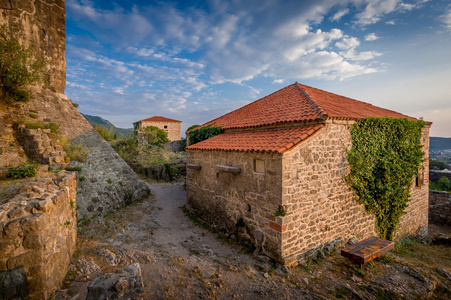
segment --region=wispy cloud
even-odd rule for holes
[[[451,9],[448,9],[445,13],[440,16],[439,15],[439,19],[444,25],[444,26],[447,30],[451,30]]]
[[[364,41],[374,41],[380,38],[374,33],[369,33],[371,34],[367,34],[364,39],[366,40]]]
[[[343,9],[336,12],[331,18],[331,20],[336,21],[340,20],[341,18],[349,13],[349,9],[347,8],[345,9]]]

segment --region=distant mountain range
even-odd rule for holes
[[[451,138],[434,137],[430,137],[430,150],[443,150],[450,149],[451,151]]]
[[[120,128],[115,127],[111,122],[99,116],[94,116],[83,114],[82,114],[87,121],[94,127],[94,126],[99,125],[109,130],[112,126],[115,131],[116,131],[123,134],[125,136],[129,136],[133,134],[133,130],[132,128],[128,129]]]

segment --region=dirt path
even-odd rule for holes
[[[330,256],[297,267],[285,268],[274,263],[266,256],[255,257],[244,253],[241,246],[208,229],[195,225],[185,214],[182,209],[186,201],[186,194],[182,183],[171,184],[163,183],[149,183],[153,195],[147,200],[129,205],[103,217],[98,217],[88,224],[79,226],[78,250],[71,263],[72,267],[67,276],[66,290],[58,294],[57,299],[86,299],[87,287],[92,279],[102,274],[114,272],[134,263],[140,264],[144,286],[144,293],[138,296],[144,299],[343,299],[375,299],[382,297],[388,298],[400,295],[404,298],[411,299],[429,297],[433,291],[437,293],[438,279],[431,267],[421,266],[417,261],[413,264],[404,259],[393,256],[362,268],[335,253]],[[450,248],[438,248],[445,257],[451,255]],[[109,252],[107,256],[98,251]]]

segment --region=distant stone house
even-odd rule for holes
[[[355,237],[362,239],[375,235],[375,217],[363,211],[365,207],[355,201],[355,193],[346,185],[345,176],[349,170],[346,149],[351,147],[350,127],[356,120],[370,116],[416,119],[366,103],[296,83],[202,125],[222,126],[224,133],[187,147],[187,189],[188,205],[216,227],[225,229],[242,239],[250,241],[263,253],[285,264],[295,264],[315,255],[320,251],[327,252]],[[397,239],[406,234],[427,234],[428,190],[428,159],[430,122],[423,129],[422,141],[425,158],[421,173],[411,191],[411,200],[396,235]]]
[[[170,141],[181,140],[181,125],[182,121],[167,118],[160,116],[152,116],[154,117],[147,118],[133,123],[135,130],[139,130],[149,126],[154,126],[164,130],[164,131],[168,133],[168,138]]]

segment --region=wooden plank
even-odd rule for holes
[[[394,248],[394,242],[382,239],[376,237],[372,237],[349,247],[345,249],[341,250],[341,255],[342,255],[355,261],[361,263],[365,263],[370,261],[391,250]]]
[[[201,170],[201,165],[193,164],[187,164],[187,168],[188,168],[196,170]]]
[[[216,166],[217,170],[225,172],[227,172],[235,174],[239,174],[241,172],[241,168],[237,167],[230,166],[218,165]]]

